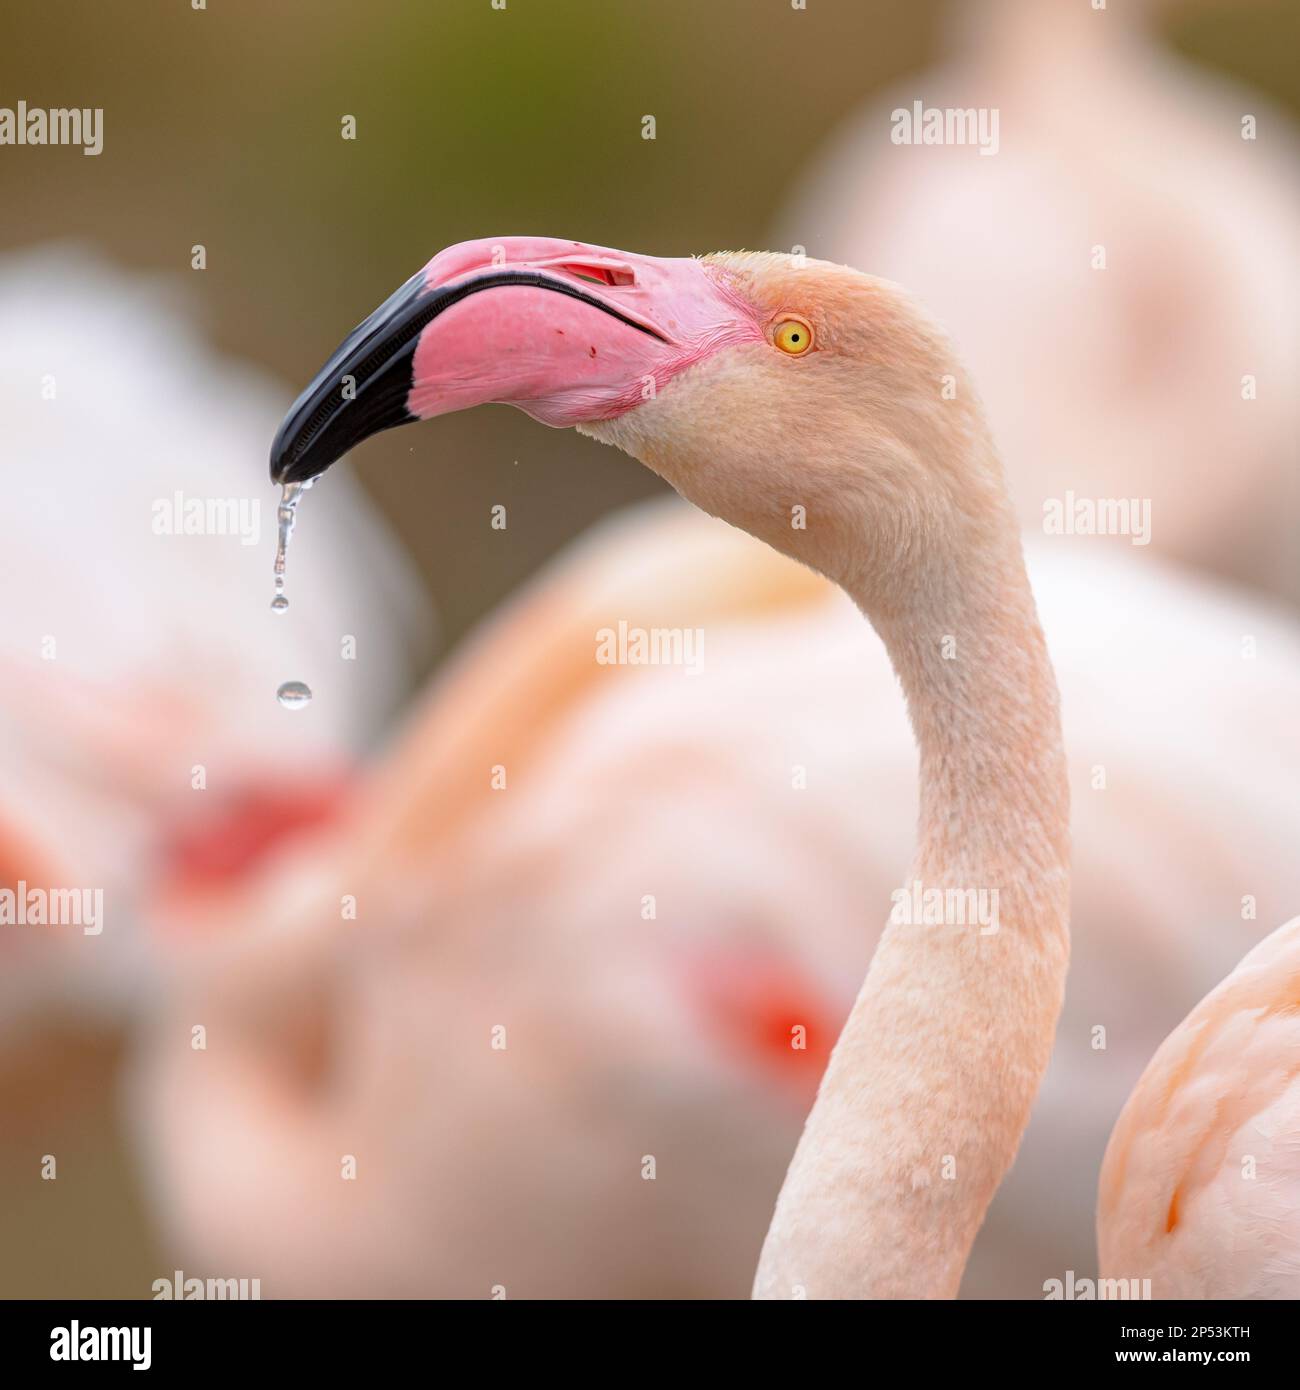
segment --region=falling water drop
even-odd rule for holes
[[[277,509],[278,534],[273,573],[275,593],[270,606],[274,613],[282,614],[289,608],[289,601],[285,593],[285,570],[288,546],[294,529],[297,509],[303,494],[312,486],[314,478],[301,483],[285,483],[282,487],[282,496]],[[312,701],[312,692],[305,682],[297,681],[285,681],[277,689],[277,699],[282,707],[294,710],[305,708]]]
[[[312,692],[305,682],[298,681],[286,681],[277,689],[277,699],[282,706],[289,709],[300,709],[305,707],[312,701]]]
[[[282,485],[282,497],[277,509],[278,534],[276,552],[273,569],[277,602],[272,605],[276,612],[283,612],[288,606],[288,600],[284,597],[285,571],[288,547],[295,526],[297,509],[303,494],[310,489],[315,480],[311,479],[301,483],[286,483]]]

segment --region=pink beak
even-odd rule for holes
[[[362,440],[384,429],[489,402],[511,403],[547,425],[562,426],[615,417],[660,391],[677,372],[727,345],[762,339],[755,316],[711,266],[692,258],[652,258],[566,240],[516,237],[460,243],[439,253],[346,339],[287,415],[272,447],[271,474],[275,482],[298,482],[316,476]]]

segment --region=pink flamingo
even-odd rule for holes
[[[750,254],[671,263],[571,243],[513,239],[465,244],[441,254],[344,343],[286,420],[273,450],[273,475],[285,482],[313,477],[374,430],[490,400],[512,402],[548,424],[568,424],[628,450],[695,502],[840,582],[881,631],[906,691],[921,752],[921,847],[913,872],[918,884],[965,896],[997,889],[1007,920],[974,932],[970,921],[888,927],[828,1068],[774,1215],[755,1285],[760,1296],[952,1295],[987,1205],[1013,1157],[1051,1046],[1066,965],[1067,798],[1054,688],[999,471],[977,403],[944,341],[893,287],[841,268]],[[540,338],[550,348],[508,363],[504,344]],[[933,385],[947,377],[961,383],[954,399],[938,404]],[[336,389],[344,375],[360,380],[357,410]],[[789,426],[817,418],[815,443]]]
[[[933,892],[1000,895],[1002,924],[889,925],[833,1054],[783,1190],[758,1270],[759,1294],[953,1295],[985,1210],[1013,1157],[1050,1052],[1067,966],[1068,798],[1054,684],[1022,564],[1019,537],[976,400],[944,340],[893,287],[841,268],[754,254],[672,262],[557,241],[514,238],[445,250],[343,344],[289,414],[272,450],[272,476],[285,483],[313,477],[374,430],[491,400],[514,402],[546,424],[570,424],[634,454],[694,502],[834,578],[877,625],[904,685],[921,750],[921,848],[910,876]],[[939,401],[939,383],[950,374],[963,383],[952,401]],[[357,380],[355,404],[337,390],[344,375]]]

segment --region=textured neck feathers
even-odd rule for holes
[[[955,1297],[970,1249],[996,1188],[1012,1162],[1051,1050],[1068,958],[1068,796],[1055,684],[1023,566],[1018,534],[994,467],[984,501],[945,518],[946,544],[928,560],[914,553],[911,584],[853,594],[882,635],[905,692],[920,751],[921,809],[917,857],[826,1073],[778,1202],[755,1282],[756,1297],[887,1298]]]
[[[862,604],[883,638],[904,691],[920,753],[919,866],[933,872],[958,868],[1041,875],[1065,862],[1068,836],[1068,798],[1055,682],[1023,564],[1019,538],[1008,513],[999,529],[954,552],[946,584],[922,605],[903,612],[871,613],[868,600]]]

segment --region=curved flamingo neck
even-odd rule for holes
[[[906,697],[919,752],[920,807],[917,866],[931,873],[950,871],[1027,872],[1036,882],[1068,862],[1068,800],[1056,685],[1025,571],[1018,536],[1009,517],[999,534],[982,542],[977,553],[954,556],[942,594],[920,609],[885,614],[872,610],[868,598],[859,601],[883,639]]]
[[[1012,1162],[1052,1047],[1068,956],[1068,796],[1055,684],[1024,568],[1014,521],[1000,493],[964,521],[935,573],[918,576],[907,601],[882,612],[871,593],[854,595],[883,638],[904,689],[920,751],[920,824],[917,856],[829,1065],[777,1204],[755,1282],[755,1297],[880,1298],[955,1296],[973,1241],[998,1185]]]

